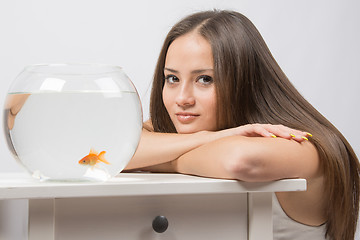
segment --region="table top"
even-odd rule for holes
[[[260,182],[254,183],[231,180],[217,179],[200,177],[180,174],[131,173],[121,173],[105,182],[61,182],[49,181],[41,182],[32,178],[28,173],[0,173],[0,199],[30,199],[53,198],[92,197],[121,196],[169,195],[180,194],[214,194],[235,193],[258,192],[304,191],[306,190],[306,179],[287,179],[269,182]]]

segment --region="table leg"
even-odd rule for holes
[[[249,223],[248,230],[248,240],[273,240],[273,231],[272,208],[272,192],[266,192],[260,193],[248,193],[248,217]]]
[[[55,232],[55,214],[54,210],[55,204],[55,199],[30,199],[29,202],[29,225],[28,240],[54,240]]]
[[[0,200],[0,239],[3,240],[11,239],[22,240],[27,239],[28,233],[28,199],[7,199],[5,200]]]

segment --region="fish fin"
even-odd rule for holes
[[[91,147],[89,154],[93,154],[98,155],[98,152],[92,148]]]
[[[108,164],[110,164],[105,158],[104,156],[106,152],[107,151],[101,151],[99,155],[98,154],[98,159],[102,162]]]

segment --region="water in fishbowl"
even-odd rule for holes
[[[36,178],[69,181],[86,179],[87,180],[104,181],[122,171],[135,152],[139,141],[142,125],[141,106],[136,92],[126,92],[76,91],[74,92],[45,92],[23,93],[9,93],[6,102],[4,118],[5,133],[10,149],[17,160]]]

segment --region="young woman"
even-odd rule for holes
[[[152,171],[175,172],[209,177],[235,179],[246,181],[268,181],[286,178],[306,178],[308,191],[302,192],[275,193],[274,204],[278,204],[278,208],[274,207],[274,239],[333,239],[337,240],[354,239],[359,207],[359,162],[350,145],[338,130],[303,98],[290,82],[275,61],[261,36],[253,24],[244,16],[237,12],[225,11],[205,11],[188,16],[173,27],[167,35],[159,57],[154,76],[150,107],[150,120],[146,122],[138,149],[127,169],[144,169]],[[284,229],[279,224],[278,218],[286,222]]]

